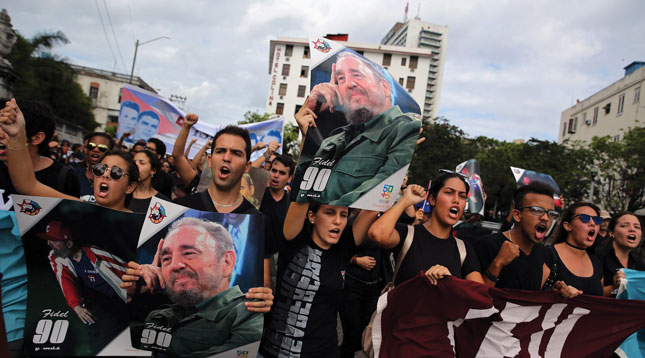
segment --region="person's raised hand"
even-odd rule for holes
[[[416,145],[418,145],[423,142],[424,142],[426,138],[422,136],[423,128],[423,126],[422,125],[419,131],[419,135],[418,138],[416,142]]]
[[[251,152],[253,152],[266,148],[266,144],[264,142],[260,141],[259,141],[252,147]]]
[[[191,127],[198,122],[198,115],[193,113],[188,113],[184,119],[183,124],[183,126],[188,127],[188,128]]]
[[[276,141],[271,141],[268,146],[268,147],[267,151],[270,155],[275,153],[278,149],[280,147],[280,143]]]
[[[123,139],[127,138],[131,136],[131,132],[127,131],[123,133],[121,137]]]
[[[123,282],[119,287],[126,289],[127,291],[128,302],[131,301],[132,297],[137,294],[136,289],[137,280],[143,279],[146,285],[142,287],[141,292],[146,292],[155,293],[158,288],[165,289],[165,282],[162,278],[159,255],[164,242],[163,238],[159,243],[152,264],[147,264],[141,265],[135,262],[131,261],[128,264],[128,268],[125,273],[121,278]]]
[[[410,205],[414,205],[421,202],[425,200],[426,196],[426,191],[422,186],[415,184],[410,184],[404,189],[403,194],[403,198],[400,200],[404,200],[407,204],[406,207]]]
[[[335,73],[336,65],[333,63],[332,68],[331,78],[329,83],[320,83],[313,88],[306,102],[309,109],[313,111],[315,110],[317,102],[323,103],[320,109],[321,112],[327,109],[333,113],[336,104],[343,106],[343,100],[338,87]]]
[[[5,106],[0,112],[0,126],[9,137],[16,137],[20,132],[25,130],[25,122],[24,117],[22,113],[15,100],[12,98],[11,100],[6,102]]]
[[[366,270],[372,270],[375,266],[377,261],[373,258],[375,257],[367,256],[356,257],[356,264],[362,268]]]
[[[450,271],[445,267],[440,265],[435,265],[428,269],[425,273],[431,284],[435,285],[437,284],[439,279],[443,278],[445,276],[451,275]]]
[[[307,104],[310,97],[307,97],[304,104],[294,116],[301,132],[305,136],[309,127],[316,127],[315,118],[316,120],[317,116],[312,109],[309,108]],[[314,109],[315,107],[315,100],[314,102]]]
[[[255,287],[250,289],[245,295],[247,301],[244,303],[247,310],[253,312],[265,313],[269,312],[273,303],[274,297],[272,293],[272,289],[267,287]],[[259,301],[251,301],[253,300],[261,300]]]
[[[520,254],[520,249],[518,245],[510,241],[504,241],[495,259],[495,260],[501,267],[505,267],[517,258]]]

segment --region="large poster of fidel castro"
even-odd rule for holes
[[[412,157],[421,124],[419,106],[385,69],[368,59],[336,42],[323,38],[314,38],[309,41],[312,64],[310,93],[303,109],[312,111],[316,117],[316,126],[309,128],[295,174],[291,199],[298,202],[312,202],[374,210],[386,210],[396,201],[400,187]]]

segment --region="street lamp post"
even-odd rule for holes
[[[135,50],[132,65],[129,83],[132,83],[133,75],[134,70],[137,56],[138,48],[138,47],[151,42],[162,39],[169,39],[171,38],[164,36],[160,36],[162,37],[154,38],[154,39],[143,42],[139,42],[139,40],[136,40],[135,46]]]
[[[589,195],[588,202],[593,202],[594,187],[595,181],[595,177],[597,176],[598,172],[598,170],[594,168],[595,169],[592,169],[590,174],[591,176],[591,182],[589,191]]]

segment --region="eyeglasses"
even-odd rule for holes
[[[584,224],[589,223],[590,220],[593,220],[594,224],[599,225],[603,224],[603,219],[599,216],[593,216],[586,214],[577,214],[572,217],[570,221],[573,221],[576,217],[580,217],[581,222],[586,223]]]
[[[97,144],[92,142],[88,142],[87,147],[88,150],[91,151],[96,148],[98,147],[99,151],[103,153],[107,152],[109,148],[108,147],[107,145],[101,144]]]
[[[537,206],[526,206],[524,207],[517,208],[517,210],[529,209],[529,213],[534,216],[541,217],[546,213],[547,213],[548,217],[553,220],[557,220],[561,214],[554,210],[547,210],[541,207]]]
[[[123,176],[127,176],[128,174],[124,172],[125,171],[121,168],[117,166],[112,166],[110,169],[110,177],[114,180],[120,180]],[[108,168],[106,164],[101,163],[97,163],[99,164],[95,164],[92,168],[92,173],[96,176],[100,176],[104,175],[104,174]]]

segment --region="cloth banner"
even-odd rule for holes
[[[626,277],[626,285],[621,285],[617,298],[622,299],[645,300],[645,271],[640,271],[629,269],[622,269]],[[616,352],[621,358],[641,358],[645,357],[645,329],[641,329],[641,330],[633,334],[626,339]]]
[[[117,133],[117,139],[125,132],[133,133],[124,142],[131,145],[139,139],[148,140],[151,136],[162,140],[166,146],[167,154],[171,154],[178,134],[186,114],[167,99],[154,93],[133,85],[125,84],[121,96],[121,103]],[[259,140],[268,145],[270,141],[278,141],[282,146],[284,126],[284,117],[273,119],[262,122],[238,125],[250,131],[251,145],[254,146]],[[206,123],[203,118],[192,127],[187,140],[187,145],[193,139],[197,139],[189,154],[189,158],[193,158],[202,147],[221,129],[227,125],[215,125]],[[251,161],[256,159],[265,151],[257,151],[251,155]],[[282,153],[281,147],[277,152]]]
[[[466,210],[468,213],[484,215],[485,202],[483,185],[480,173],[479,164],[476,159],[471,159],[457,165],[455,172],[465,175],[470,187],[468,195]]]
[[[476,282],[463,280],[448,276],[440,280],[436,286],[430,284],[424,274],[420,274],[380,297],[373,330],[373,341],[377,357],[420,357],[424,356],[469,358],[532,357],[556,358],[565,357],[609,357],[626,337],[645,326],[645,301],[620,301],[610,298],[583,295],[572,299],[563,299],[554,291],[538,292],[496,289]]]
[[[14,195],[15,212],[22,240],[27,268],[27,311],[24,328],[24,353],[29,356],[55,355],[60,356],[149,356],[149,352],[136,350],[131,345],[128,325],[129,319],[126,302],[127,298],[126,291],[120,287],[129,261],[135,258],[137,241],[143,220],[143,215],[112,210],[88,203],[63,199]]]
[[[314,202],[372,210],[385,211],[397,200],[399,189],[410,164],[421,124],[419,106],[410,95],[384,68],[341,44],[324,38],[310,39],[310,51],[312,58],[311,82],[309,100],[305,105],[316,114],[316,126],[308,129],[301,155],[295,172],[291,200],[301,202]]]
[[[532,181],[541,181],[551,186],[554,191],[554,202],[555,206],[559,208],[563,208],[564,202],[563,198],[562,198],[560,189],[556,182],[550,175],[530,170],[514,167],[510,167],[517,183],[517,187],[529,184]]]
[[[250,288],[263,286],[263,219],[262,215],[230,214],[197,211],[153,197],[139,237],[136,262],[144,266],[144,271],[158,273],[148,281],[140,280],[132,301],[129,305],[131,336],[134,347],[174,356],[207,357],[215,354],[219,357],[255,357],[262,333],[263,314],[248,311],[244,305],[246,300],[244,295]],[[165,290],[159,286],[163,279]]]

